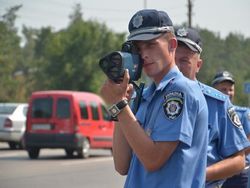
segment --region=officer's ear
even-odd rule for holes
[[[198,73],[201,68],[203,64],[203,61],[200,57],[200,53],[197,58],[198,58],[197,62],[197,66],[196,73]]]
[[[169,48],[169,52],[172,52],[176,50],[177,46],[177,42],[176,38],[173,37],[169,39],[169,43],[168,48]]]

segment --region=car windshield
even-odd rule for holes
[[[39,99],[35,99],[32,103],[32,117],[35,118],[50,118],[52,116],[52,112],[53,100],[52,98],[37,98]]]
[[[0,114],[12,114],[16,108],[18,106],[14,105],[0,105]]]

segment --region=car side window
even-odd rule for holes
[[[59,98],[57,101],[56,116],[59,118],[70,118],[70,101],[66,98]]]
[[[0,114],[12,114],[15,110],[17,107],[17,105],[9,105],[1,104],[0,109]]]
[[[80,101],[79,103],[81,116],[82,119],[88,119],[89,117],[89,115],[87,109],[87,105],[84,101]]]
[[[92,102],[90,103],[91,109],[93,120],[99,120],[99,119],[98,104],[96,102]]]

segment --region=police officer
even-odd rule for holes
[[[112,104],[110,112],[113,117],[116,116],[118,120],[115,127],[113,141],[113,155],[115,167],[118,172],[123,175],[127,175],[125,186],[127,188],[153,188],[166,187],[182,188],[186,187],[199,188],[203,187],[205,183],[206,156],[207,142],[207,121],[208,113],[205,99],[197,83],[184,77],[175,65],[175,52],[177,45],[177,41],[174,35],[173,26],[172,22],[166,12],[150,9],[144,9],[136,13],[131,19],[129,23],[129,33],[128,40],[133,42],[137,49],[142,59],[144,72],[154,81],[143,91],[141,104],[135,116],[127,104],[132,88],[129,84],[129,73],[126,71],[122,82],[118,84],[107,79],[101,90],[101,94],[107,103]]]
[[[221,71],[216,74],[212,83],[212,86],[219,90],[220,91],[229,96],[229,97],[232,103],[234,98],[235,92],[235,81],[231,73],[227,71]],[[230,178],[228,178],[222,187],[225,188],[236,188],[234,187],[241,188],[247,188],[248,178],[249,163],[250,161],[249,149],[245,149],[246,159],[246,166],[244,170]],[[250,138],[250,112],[249,108],[245,107],[238,106],[234,106],[237,113],[242,123],[243,127],[243,128],[248,138],[249,140]]]
[[[206,184],[206,187],[220,187],[223,183],[225,179],[237,173],[245,167],[244,159],[244,149],[249,145],[238,117],[234,110],[233,106],[230,102],[229,98],[217,90],[197,81],[196,76],[202,66],[203,61],[201,60],[202,44],[201,39],[198,32],[191,28],[177,27],[175,32],[178,42],[178,46],[176,52],[176,63],[182,73],[191,80],[196,80],[200,87],[206,99],[208,107],[209,115],[208,121],[209,139],[207,154]]]

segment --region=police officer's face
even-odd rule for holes
[[[144,72],[150,77],[157,83],[159,83],[165,75],[170,69],[170,68],[174,66],[174,54],[177,43],[175,38],[173,38],[167,39],[166,35],[162,35],[161,37],[152,40],[146,41],[139,41],[135,42],[135,44],[141,57],[143,61],[143,64]]]
[[[177,48],[176,52],[175,59],[176,64],[182,73],[188,78],[192,80],[194,80],[196,79],[196,75],[199,71],[202,65],[202,61],[199,56],[200,55],[196,53],[191,50],[185,45],[179,45]]]
[[[228,81],[224,81],[222,82],[221,82],[215,85],[215,88],[222,92],[223,93],[227,95],[229,95],[230,100],[233,101],[233,98],[235,94],[235,88],[234,84]]]

